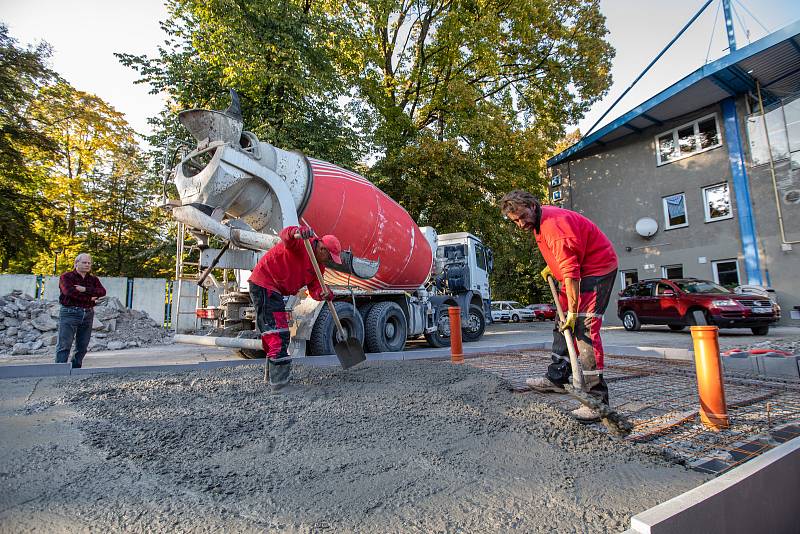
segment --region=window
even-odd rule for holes
[[[679,193],[674,195],[662,198],[665,218],[665,229],[670,229],[688,226],[688,221],[686,212],[685,193]]]
[[[703,188],[703,198],[705,214],[705,221],[708,222],[732,218],[732,211],[729,192],[729,188],[727,183],[723,183]]]
[[[661,165],[721,146],[719,129],[715,113],[697,120],[656,136],[656,146],[657,164]]]
[[[635,270],[631,270],[629,271],[620,271],[621,282],[621,286],[623,290],[629,286],[638,282],[638,272]]]
[[[683,269],[682,265],[666,265],[662,267],[662,277],[668,279],[678,279],[683,278]]]
[[[477,267],[485,271],[488,270],[486,262],[486,258],[485,251],[484,247],[480,244],[475,243],[476,253],[476,259]]]
[[[654,282],[645,282],[638,285],[636,291],[635,295],[638,297],[648,297],[652,296],[652,291],[654,286]]]
[[[712,265],[714,277],[714,281],[718,284],[722,286],[730,289],[740,285],[739,281],[740,279],[738,266],[738,262],[734,259],[714,261],[713,260]]]
[[[669,285],[665,283],[659,282],[656,286],[656,296],[660,296],[664,295],[664,293],[668,291],[673,293],[674,295],[674,289]]]

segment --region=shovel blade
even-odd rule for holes
[[[349,336],[345,341],[339,341],[334,345],[334,349],[337,356],[343,369],[347,369],[356,365],[366,360],[365,354],[361,345],[357,339]]]

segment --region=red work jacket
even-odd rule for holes
[[[249,281],[262,287],[279,293],[284,296],[295,295],[302,287],[307,286],[310,296],[316,300],[322,300],[321,294],[322,290],[302,239],[295,239],[294,235],[301,228],[297,226],[291,226],[282,230],[279,235],[281,242],[271,249],[261,258],[250,276]],[[320,270],[324,275],[325,265],[319,264]],[[317,239],[311,238],[312,245]]]
[[[618,260],[612,244],[605,234],[590,220],[577,212],[550,206],[543,206],[539,233],[534,233],[536,241],[545,261],[556,279],[561,283],[566,278],[580,279],[585,277],[605,275],[618,267]]]

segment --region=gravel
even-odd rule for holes
[[[99,530],[201,532],[495,532],[515,529],[525,532],[612,532],[627,529],[630,516],[702,483],[707,478],[670,462],[655,448],[618,441],[584,426],[530,394],[513,394],[497,377],[476,369],[442,362],[369,362],[348,371],[326,368],[296,367],[293,392],[271,395],[259,367],[226,368],[204,373],[95,376],[69,380],[18,380],[0,392],[2,435],[13,436],[0,451],[0,531]]]
[[[52,358],[56,349],[60,304],[56,301],[48,301],[34,298],[19,291],[0,297],[0,357],[27,355],[41,355],[43,359]],[[116,297],[103,297],[97,301],[92,335],[88,351],[115,350],[172,343],[172,333],[147,315],[144,311],[128,309]]]

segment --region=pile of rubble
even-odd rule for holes
[[[720,348],[723,350],[734,348],[740,349],[746,351],[757,349],[778,350],[787,352],[791,354],[800,354],[800,336],[790,336],[788,337],[777,337],[773,339],[751,343],[733,343],[729,342],[724,344],[725,346]]]
[[[58,321],[60,305],[57,301],[49,301],[36,299],[19,291],[14,291],[10,294],[0,297],[0,356],[5,355],[42,354],[54,353],[57,345]],[[128,348],[172,343],[172,333],[164,328],[142,311],[128,309],[116,297],[104,297],[98,300],[95,310],[92,338],[89,347],[89,351],[116,350]]]

